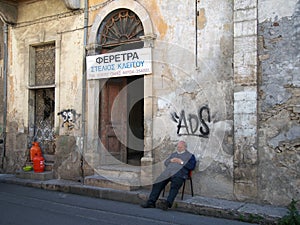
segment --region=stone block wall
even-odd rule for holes
[[[237,199],[243,201],[257,201],[257,165],[258,161],[257,152],[258,151],[257,144],[257,72],[257,2],[253,0],[244,1],[242,0],[234,1],[234,87],[234,170],[234,194]]]
[[[13,122],[9,122],[7,126],[6,139],[6,153],[4,159],[4,163],[5,172],[8,173],[13,173],[17,171],[22,169],[23,166],[25,166],[26,162],[29,162],[29,156],[30,158],[29,152],[28,141],[27,139],[28,135],[25,131],[24,133],[22,126],[21,128],[15,121]]]
[[[280,10],[272,6],[276,1],[269,5],[264,5],[265,1],[260,1],[260,6],[265,6],[265,9],[260,11],[260,23],[258,24],[259,50],[259,138],[259,171],[258,175],[259,183],[259,198],[264,202],[279,205],[286,205],[293,199],[300,199],[300,109],[300,24],[300,0],[288,1],[285,7]]]
[[[82,181],[82,177],[83,175],[82,171],[81,166],[83,162],[82,154],[81,153],[76,142],[76,138],[73,136],[60,135],[62,136],[59,136],[56,142],[56,151],[54,163],[53,167],[54,175],[56,178],[63,179],[79,181]]]
[[[1,136],[2,135],[3,129],[3,122],[4,104],[3,100],[4,94],[4,81],[3,66],[4,48],[4,34],[3,36],[4,30],[4,25],[2,21],[0,19],[0,134]],[[1,139],[2,137],[0,136],[0,137]]]
[[[3,63],[2,64],[3,60],[0,59],[0,88],[1,86],[0,91],[0,138],[2,138],[3,126],[3,119],[4,107],[4,103],[3,99],[4,95],[4,90],[3,86],[4,88],[3,72],[3,65],[2,67]]]

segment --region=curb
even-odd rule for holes
[[[241,221],[251,223],[263,224],[266,225],[277,224],[278,219],[282,218],[289,211],[285,208],[268,205],[261,205],[250,203],[239,202],[198,196],[190,197],[184,200],[175,200],[172,210],[196,214],[201,215]],[[108,188],[103,188],[85,185],[77,182],[57,179],[44,181],[24,179],[18,178],[14,175],[8,174],[0,174],[0,183],[15,184],[30,187],[75,194],[104,199],[125,202],[135,204],[140,204],[148,198],[149,190],[126,191],[116,190]]]

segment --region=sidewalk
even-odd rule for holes
[[[176,200],[172,209],[173,210],[192,213],[201,215],[210,216],[256,223],[263,224],[275,224],[278,219],[284,216],[289,211],[283,207],[277,207],[269,205],[261,205],[250,203],[238,202],[212,198],[197,196],[192,197],[192,196],[185,195],[184,200]],[[11,174],[0,174],[0,183],[5,183],[21,185],[49,190],[65,192],[99,198],[126,202],[135,204],[139,204],[146,200],[147,195],[149,194],[149,190],[145,190],[143,189],[135,191],[123,191],[106,188],[101,188],[92,186],[84,185],[78,182],[63,180],[56,180],[58,179],[43,181],[37,180],[21,179]]]

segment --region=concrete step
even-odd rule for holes
[[[46,171],[37,173],[33,171],[26,171],[28,172],[22,171],[17,171],[16,173],[16,177],[19,178],[23,179],[40,180],[42,181],[49,180],[53,179],[53,171]]]
[[[45,154],[43,154],[43,156],[45,160],[46,161],[50,162],[54,162],[55,160],[55,155]]]
[[[54,162],[53,164],[53,162],[49,162],[45,161],[44,166],[45,164],[45,171],[52,171],[53,169]]]
[[[16,177],[24,179],[29,179],[45,181],[46,180],[50,180],[54,178],[53,167],[54,163],[53,158],[54,160],[53,156],[45,154],[43,156],[45,160],[44,165],[45,165],[44,172],[39,173],[35,173],[32,169],[32,171],[25,171],[21,170],[16,172]],[[30,161],[26,163],[26,166],[33,166],[33,162],[31,161]]]
[[[53,169],[53,168],[55,157],[54,155],[47,154],[43,154],[44,160],[45,158],[45,164],[44,162],[45,166],[45,171],[52,171]]]
[[[85,185],[94,186],[104,188],[109,188],[117,190],[120,190],[131,191],[139,189],[139,186],[133,186],[129,184],[125,184],[129,181],[125,180],[120,180],[122,179],[115,180],[105,177],[98,175],[91,175],[93,176],[89,176],[85,177],[84,182]]]
[[[52,171],[53,169],[54,162],[50,161],[46,161],[44,162],[45,168],[44,170],[47,171]],[[28,165],[29,167],[29,165],[33,166],[33,162],[27,162],[26,165]]]
[[[111,165],[107,166],[102,166],[96,169],[95,170],[95,174],[91,176],[85,177],[85,184],[88,185],[114,189],[119,190],[137,190],[140,186],[140,169],[141,168],[128,165]]]

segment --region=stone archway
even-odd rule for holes
[[[17,3],[13,2],[4,1],[0,1],[0,19],[3,20],[4,23],[11,24],[15,24],[17,21],[18,11],[17,7]]]
[[[108,14],[115,10],[123,8],[128,9],[132,11],[139,17],[143,24],[144,31],[145,37],[153,37],[153,29],[152,22],[148,13],[144,7],[137,2],[132,0],[121,0],[119,1],[115,1],[109,4],[100,11],[95,20],[92,26],[89,37],[88,42],[88,46],[92,47],[93,49],[93,45],[97,45],[97,33],[98,29],[102,22]]]

